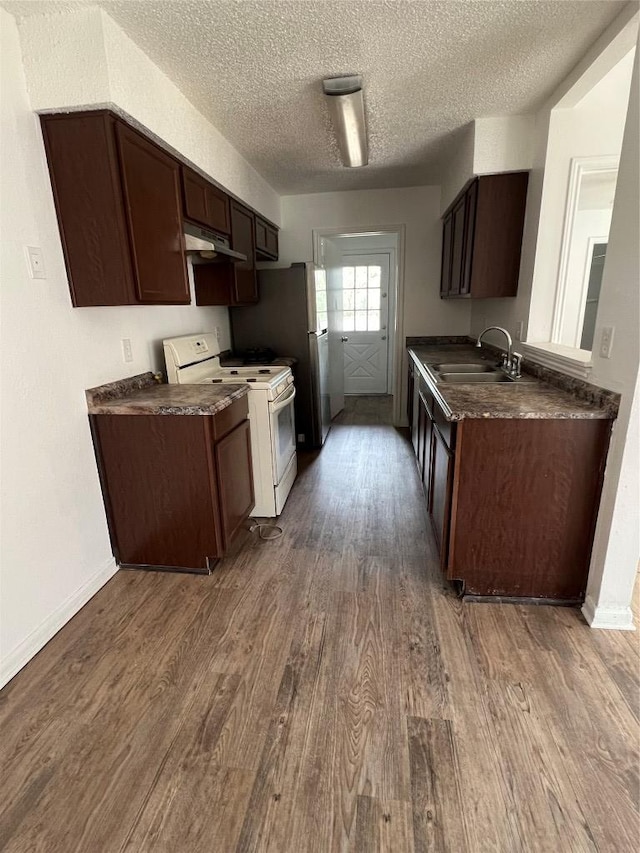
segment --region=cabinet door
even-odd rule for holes
[[[254,303],[258,301],[258,295],[255,260],[254,215],[247,209],[235,202],[231,202],[231,240],[233,249],[246,255],[247,261],[234,264],[235,277],[232,304],[241,304]]]
[[[87,114],[44,115],[40,117],[57,216],[73,305],[77,307],[136,304],[135,284],[129,245],[128,230],[122,199],[118,157],[113,129],[113,118],[108,112],[100,111]]]
[[[423,400],[418,394],[417,425],[416,450],[416,456],[420,477],[423,483],[425,455],[425,439],[427,432],[428,414]]]
[[[226,234],[230,234],[229,198],[223,191],[211,184],[207,184],[205,191],[208,223],[216,232],[220,232]]]
[[[422,483],[428,511],[430,511],[432,497],[431,480],[432,458],[432,434],[434,430],[432,418],[426,409],[426,417],[424,429],[424,436],[423,440],[424,444],[424,455],[422,473]],[[420,405],[424,406],[422,400]]]
[[[255,240],[256,252],[270,259],[278,260],[278,232],[276,228],[256,215],[255,220]]]
[[[90,419],[114,555],[121,565],[171,567],[207,572],[210,559],[222,557],[224,552],[219,522],[218,491],[208,463],[209,437],[206,431],[207,418],[172,415],[91,415]]]
[[[440,293],[441,297],[446,297],[449,293],[451,281],[451,263],[452,233],[453,219],[450,213],[445,219],[443,223],[443,236],[442,253],[441,276]]]
[[[225,550],[227,549],[254,507],[254,497],[251,456],[249,420],[245,420],[229,434],[215,445],[214,451],[216,466],[223,539]]]
[[[141,303],[190,303],[190,296],[183,242],[180,185],[180,168],[177,162],[154,144],[120,122],[116,122],[116,132],[120,156],[121,176],[136,282],[137,297]]]
[[[411,359],[409,359],[406,410],[410,433],[413,433],[414,393],[415,384],[414,381],[414,367]]]
[[[452,210],[452,238],[451,261],[451,273],[449,295],[460,295],[463,272],[465,226],[465,200],[464,196]]]
[[[186,218],[219,233],[228,234],[230,230],[229,213],[229,198],[224,192],[190,169],[182,166],[182,176],[184,207],[184,214]]]
[[[464,227],[464,237],[463,270],[460,285],[460,295],[469,295],[471,291],[471,278],[474,247],[475,224],[476,218],[476,207],[478,188],[478,181],[476,180],[471,185],[467,191],[465,200],[466,216]]]
[[[453,469],[453,456],[436,427],[432,427],[431,433],[430,488],[429,512],[436,541],[441,556],[441,569],[445,569],[447,564],[448,550],[448,541],[450,518]]]

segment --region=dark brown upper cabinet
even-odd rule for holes
[[[186,166],[182,166],[182,181],[185,218],[204,227],[225,235],[230,233],[229,197],[221,190]]]
[[[73,305],[77,307],[134,304],[188,304],[190,299],[183,240],[180,165],[159,147],[106,110],[41,116],[45,147]]]
[[[258,291],[255,261],[255,216],[251,211],[232,199],[230,206],[231,232],[231,245],[234,250],[246,255],[247,260],[230,263],[199,264],[194,266],[194,276],[196,299],[197,305],[220,305],[227,306],[252,304],[258,302]]]
[[[259,259],[270,260],[278,260],[279,247],[278,242],[278,230],[275,226],[258,216],[255,216],[255,233],[256,255]]]
[[[443,247],[440,292],[441,298],[490,298],[515,296],[517,292],[528,181],[528,171],[476,177],[458,196],[443,216]]]

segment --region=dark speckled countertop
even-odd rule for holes
[[[495,357],[487,350],[479,350],[471,344],[455,344],[436,343],[432,345],[420,344],[409,347],[409,352],[434,394],[442,405],[446,415],[452,422],[469,418],[590,419],[610,419],[616,417],[617,407],[613,394],[582,383],[586,388],[578,388],[573,380],[568,381],[569,388],[564,389],[541,379],[532,374],[526,374],[523,381],[492,384],[448,384],[437,380],[437,374],[429,370],[429,365],[458,362],[473,363],[496,363]]]
[[[246,395],[249,390],[247,384],[202,385],[178,385],[157,382],[153,374],[149,372],[90,389],[85,392],[89,414],[168,415],[213,415],[229,406],[236,400]]]

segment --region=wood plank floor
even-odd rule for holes
[[[252,538],[210,577],[120,571],[0,694],[0,849],[10,851],[109,853],[119,851],[279,851],[416,851],[555,851],[638,851],[639,662],[637,633],[591,632],[574,609],[461,603],[439,577],[411,446],[390,424],[390,399],[350,398],[321,453],[308,456],[281,519],[285,534],[274,542]]]

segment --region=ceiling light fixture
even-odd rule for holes
[[[362,78],[359,74],[340,77],[323,79],[323,90],[326,97],[336,134],[343,164],[348,167],[360,167],[368,164],[368,148],[362,86]]]

